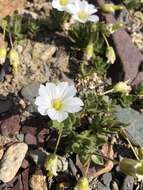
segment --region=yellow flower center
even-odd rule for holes
[[[62,6],[66,6],[68,4],[68,0],[59,0],[60,5]]]
[[[86,12],[84,11],[80,11],[79,13],[78,11],[78,16],[81,20],[85,20],[88,16]]]
[[[57,99],[53,100],[53,101],[52,105],[54,109],[58,111],[62,109],[63,104],[61,100],[60,99]]]

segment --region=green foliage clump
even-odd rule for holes
[[[139,10],[143,9],[143,2],[140,2],[143,0],[123,0],[121,1],[125,4],[128,9],[132,9]]]

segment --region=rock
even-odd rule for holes
[[[122,66],[119,65],[119,61],[118,63],[113,65],[113,69],[112,76],[114,80],[128,80],[129,79],[132,83],[132,85],[136,85],[140,84],[143,80],[143,72],[139,72],[140,64],[142,64],[143,60],[143,55],[139,50],[133,43],[130,36],[129,35],[124,29],[120,29],[118,30],[112,34],[113,44],[114,42],[116,52],[118,55],[121,62]],[[102,14],[104,17],[107,23],[113,23],[118,22],[112,14]],[[106,2],[103,0],[97,0],[98,5],[100,6]],[[124,78],[122,79],[121,78],[121,72],[123,76],[124,74]],[[115,71],[115,70],[119,72],[118,73],[116,72]]]
[[[29,145],[37,145],[37,140],[35,136],[29,133],[28,132],[25,136],[25,143]]]
[[[11,181],[15,176],[21,166],[23,160],[25,156],[28,149],[28,146],[24,143],[16,143],[12,145],[11,145],[7,150],[4,155],[3,158],[0,163],[0,180],[1,180],[6,183],[7,182]]]
[[[30,186],[32,190],[48,190],[46,180],[46,176],[45,176],[41,174],[36,174],[32,175],[32,176],[30,180]]]
[[[37,129],[34,125],[34,127],[30,126],[26,126],[26,125],[22,127],[22,133],[24,134],[28,133],[34,135],[38,134],[37,133]]]
[[[44,11],[46,16],[49,17],[50,15],[50,10],[52,9],[51,2],[45,2],[44,4],[43,2],[43,7],[42,7]]]
[[[110,190],[110,186],[112,179],[112,177],[111,173],[106,173],[101,177],[101,181],[98,181],[97,186],[97,190]]]
[[[56,51],[57,47],[56,49],[56,46],[49,44],[45,45],[44,43],[38,43],[38,42],[34,44],[32,55],[33,59],[39,58],[42,60],[40,61],[45,61],[47,62],[53,55]]]
[[[19,175],[16,183],[14,183],[14,185],[13,190],[23,190],[23,186],[22,182],[21,175]]]
[[[71,85],[74,85],[74,83],[73,79],[69,78],[68,76],[63,73],[61,73],[61,80],[65,82],[67,82]]]
[[[119,189],[118,185],[116,181],[113,181],[111,184],[111,189],[114,190],[119,190]]]
[[[29,162],[25,159],[24,159],[21,166],[24,170],[25,169],[29,167]]]
[[[35,112],[37,112],[37,108],[35,104],[35,99],[37,95],[38,97],[38,92],[40,85],[40,83],[32,83],[24,87],[23,88],[21,92],[21,93],[24,98],[30,102],[30,104],[27,109],[28,109],[28,110],[30,113]]]
[[[4,0],[6,1],[1,1],[0,4],[0,17],[3,18],[12,14],[17,10],[19,10],[23,9],[24,3],[24,1],[22,0],[12,0],[14,1],[8,0]]]
[[[100,182],[98,182],[97,185],[96,189],[99,190],[111,190],[110,187],[108,187]]]
[[[130,176],[126,176],[124,180],[123,185],[121,189],[122,190],[133,190],[134,181],[134,177]]]
[[[19,176],[20,175],[16,176],[10,181],[11,182],[5,183],[5,189],[3,190],[7,190],[7,186],[8,188],[8,190],[10,189],[11,190],[11,187],[13,190],[14,184],[16,184]]]
[[[0,148],[0,161],[2,157],[4,152],[3,148]]]
[[[7,136],[13,136],[17,134],[17,132],[18,134],[21,127],[20,124],[20,120],[19,115],[14,115],[8,118],[3,120],[1,125],[0,126],[0,130],[2,135]]]
[[[49,129],[48,128],[44,128],[38,133],[37,137],[38,141],[38,145],[39,143],[40,145],[44,143],[45,141],[46,136],[49,134]]]
[[[0,100],[0,114],[4,113],[11,110],[13,104],[12,103],[10,100]]]
[[[24,140],[24,134],[20,133],[22,134],[16,134],[16,138],[17,138],[19,142],[23,142]]]
[[[140,146],[143,146],[143,126],[142,128],[143,121],[143,117],[140,113],[135,110],[131,108],[123,108],[119,106],[116,106],[115,109],[115,113],[114,111],[116,118],[117,116],[117,121],[126,125],[128,125],[125,129],[127,133],[128,137],[131,141],[133,143]]]
[[[21,176],[22,176],[23,190],[29,190],[29,168],[27,168],[22,172]]]
[[[0,147],[2,147],[7,144],[13,142],[17,142],[17,139],[16,138],[12,138],[5,136],[0,135]]]
[[[50,45],[50,47],[44,51],[42,55],[41,56],[41,60],[43,61],[47,61],[50,57],[51,59],[51,56],[55,53],[56,49],[56,46],[52,45]]]
[[[36,113],[37,112],[37,108],[35,104],[33,104],[35,103],[31,104],[27,107],[27,111],[30,113],[34,113],[35,112]]]
[[[21,129],[20,123],[20,119],[19,115],[14,115],[8,118],[3,120],[1,125],[0,128],[1,134],[5,136],[14,136],[19,133],[20,127]]]
[[[22,96],[31,103],[33,104],[34,102],[35,97],[38,96],[38,92],[40,85],[40,83],[32,83],[24,87],[23,88],[21,91]]]
[[[110,173],[106,173],[102,176],[102,180],[105,186],[106,185],[108,187],[109,187],[112,180],[112,174]]]
[[[58,54],[56,56],[55,65],[60,71],[65,72],[69,72],[68,65],[69,67],[69,55],[64,51],[66,50],[60,49],[59,49],[56,54]]]

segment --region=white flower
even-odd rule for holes
[[[77,91],[76,90],[74,86],[75,85],[70,85],[66,82],[61,82],[57,84],[51,83],[47,82],[49,83],[46,83],[46,86],[42,85],[40,85],[39,91],[39,95],[36,99],[35,103],[38,107],[38,111],[39,111],[41,115],[47,115],[53,120],[58,120],[56,121],[61,122],[64,120],[68,117],[68,113],[73,113],[78,112],[82,109],[83,103],[79,98],[75,97]]]
[[[85,0],[81,1],[82,0],[76,0],[74,4],[70,4],[67,11],[71,14],[72,14],[72,19],[79,21],[79,22],[84,23],[88,21],[95,22],[97,22],[99,19],[100,18],[96,15],[92,15],[97,12],[97,10],[94,5],[90,4],[86,1]]]
[[[53,0],[52,3],[52,7],[58,10],[59,11],[66,11],[67,10],[69,5],[75,1],[73,0]]]

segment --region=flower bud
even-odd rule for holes
[[[78,181],[76,186],[75,189],[76,190],[90,190],[89,185],[88,179],[85,177],[81,177]]]
[[[136,175],[138,176],[142,176],[143,179],[143,160],[140,160],[139,164],[136,166]]]
[[[12,48],[10,51],[9,56],[10,60],[10,64],[12,65],[14,73],[17,73],[19,69],[20,59],[19,61],[19,56],[16,50]]]
[[[49,157],[48,155],[45,161],[44,166],[46,170],[47,172],[48,170],[48,177],[51,178],[55,176],[57,176],[57,168],[58,160],[58,156],[54,154],[50,154]]]
[[[7,51],[5,47],[1,47],[0,50],[0,64],[3,64],[5,62]]]
[[[89,60],[93,57],[94,51],[94,44],[91,42],[87,45],[85,53],[86,55],[86,59]]]
[[[106,29],[107,33],[112,34],[119,29],[123,27],[123,23],[119,22],[113,24],[111,23],[107,23],[105,27],[106,27]]]
[[[116,57],[114,49],[110,46],[108,46],[106,50],[106,56],[108,60],[107,59],[107,63],[114,64],[114,63],[116,59]]]
[[[113,13],[117,10],[123,10],[124,8],[124,6],[118,5],[110,4],[106,3],[108,4],[103,4],[101,7],[102,11],[108,13]]]
[[[136,168],[140,163],[141,162],[136,160],[124,158],[123,161],[122,159],[119,165],[121,171],[127,175],[132,176],[134,176],[135,178],[136,174]]]
[[[128,84],[127,86],[128,81],[122,82],[123,81],[119,82],[113,87],[114,92],[118,92],[123,93],[127,95],[128,95],[131,90],[131,88]]]
[[[118,10],[124,10],[126,8],[124,6],[120,5],[114,5],[114,9],[115,11]]]

